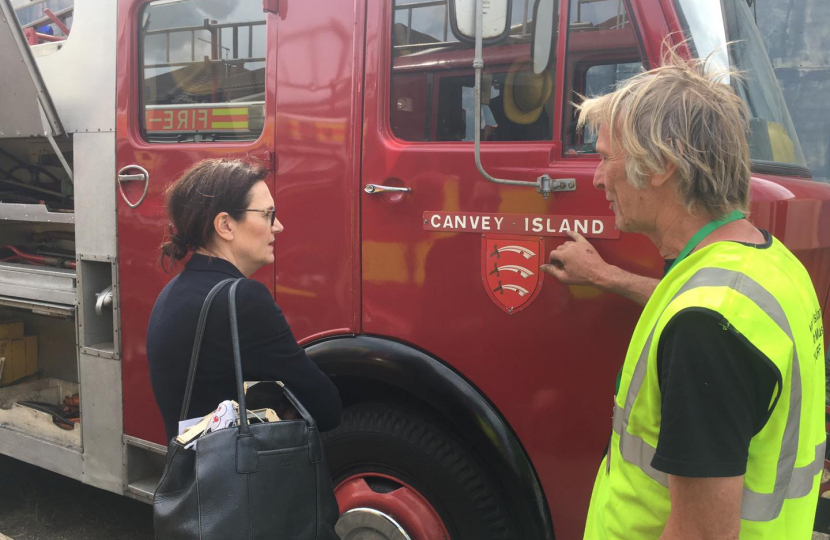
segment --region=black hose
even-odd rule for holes
[[[63,414],[63,407],[49,403],[32,401],[18,401],[17,404],[52,415],[54,419],[59,421],[74,428],[74,424],[68,417]]]
[[[41,173],[50,178],[51,180],[59,185],[61,184],[61,180],[51,173],[42,167],[24,162],[12,154],[0,148],[0,154],[5,156],[16,164],[13,168],[7,171],[0,169],[8,179],[14,180],[12,173],[20,168]]]
[[[7,172],[7,176],[11,179],[14,179],[12,174],[18,170],[27,170],[30,174],[33,172],[45,175],[49,178],[56,184],[59,186],[61,185],[61,180],[51,173],[44,169],[40,167],[32,165],[27,165],[17,165],[13,167]]]

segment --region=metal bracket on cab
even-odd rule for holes
[[[553,179],[549,175],[545,174],[537,178],[537,183],[538,185],[537,192],[541,194],[546,198],[549,193],[554,192],[561,192],[576,191],[576,178]]]

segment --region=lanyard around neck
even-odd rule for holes
[[[722,220],[714,220],[709,222],[693,235],[686,245],[669,268],[667,274],[678,264],[688,256],[699,244],[702,240],[718,228],[729,223],[736,221],[745,217],[743,213],[737,209],[727,214]]]
[[[672,264],[666,273],[667,274],[679,263],[688,256],[703,239],[718,228],[726,224],[736,221],[745,217],[742,212],[735,210],[728,214],[722,220],[713,220],[700,229],[689,241]],[[622,373],[622,367],[617,375],[615,395],[619,393]]]

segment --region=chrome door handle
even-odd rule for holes
[[[386,192],[401,193],[408,193],[412,191],[412,189],[408,187],[403,187],[387,186],[375,184],[368,184],[364,186],[364,191],[368,194],[382,193]]]
[[[136,165],[127,165],[119,170],[117,178],[119,190],[122,198],[130,208],[137,208],[143,201],[148,193],[149,183],[149,174],[147,170],[140,166]],[[123,189],[122,182],[131,182],[133,181],[144,181],[144,186],[143,193],[137,202],[133,203],[129,201]],[[135,170],[140,171],[136,174],[126,174],[127,171]]]
[[[136,181],[144,181],[148,178],[143,174],[133,174],[129,175],[119,175],[118,178],[119,182]]]

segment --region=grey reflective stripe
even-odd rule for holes
[[[807,465],[793,470],[789,484],[779,488],[777,479],[773,494],[758,493],[744,487],[743,491],[741,517],[746,520],[755,521],[768,521],[774,519],[779,515],[785,499],[794,499],[806,496],[811,492],[815,478],[823,471],[826,440],[815,447],[815,460]]]
[[[627,424],[623,421],[624,410],[615,405],[613,425],[613,429],[620,437],[620,441],[619,448],[621,457],[626,461],[638,467],[653,480],[657,482],[664,487],[668,488],[668,475],[652,467],[651,462],[657,450],[641,438],[631,434],[626,431]]]
[[[754,521],[766,521],[774,519],[779,515],[785,499],[803,497],[811,492],[815,476],[823,470],[824,442],[816,448],[816,459],[809,465],[798,468],[794,467],[797,454],[802,393],[800,368],[795,341],[788,321],[781,305],[769,292],[746,274],[720,268],[703,268],[694,274],[677,292],[666,307],[678,297],[691,289],[716,286],[728,287],[750,299],[775,322],[790,339],[793,344],[793,354],[789,409],[777,466],[775,486],[772,493],[760,493],[744,488],[741,518]],[[667,488],[668,484],[667,475],[653,468],[651,462],[656,450],[641,438],[630,434],[627,430],[633,404],[643,384],[648,366],[648,358],[657,324],[650,333],[642,350],[629,385],[624,408],[615,405],[614,424],[613,429],[620,437],[620,452],[623,459],[639,468],[651,478]]]

